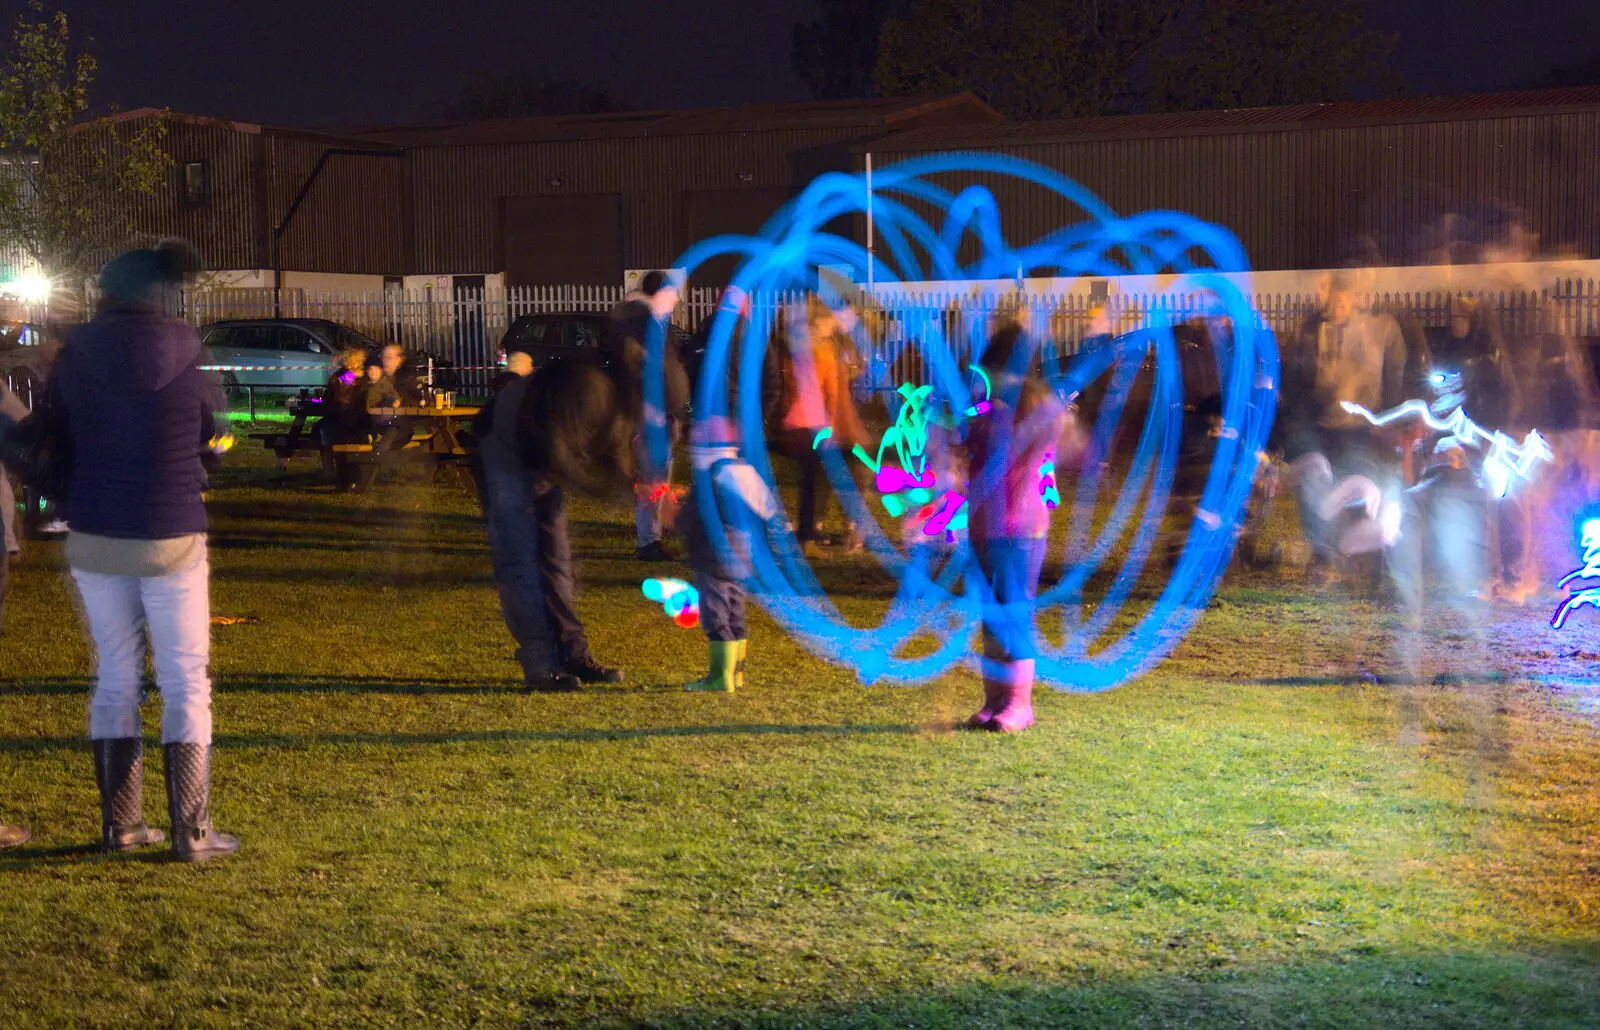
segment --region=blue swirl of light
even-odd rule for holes
[[[1060,577],[1012,615],[1034,636],[1038,678],[1062,689],[1098,692],[1151,670],[1179,643],[1206,607],[1230,559],[1275,410],[1278,357],[1274,339],[1228,274],[1249,271],[1244,249],[1227,230],[1179,212],[1155,210],[1121,218],[1081,185],[1043,166],[995,153],[949,153],[912,159],[875,171],[869,206],[881,247],[874,254],[831,228],[869,211],[865,177],[833,172],[820,176],[752,236],[719,236],[692,246],[674,264],[691,271],[713,258],[732,254],[741,260],[730,285],[757,299],[805,289],[839,304],[818,274],[822,266],[844,267],[854,281],[889,285],[932,280],[976,284],[1023,275],[1049,277],[1163,275],[1169,297],[1205,294],[1212,314],[1231,322],[1231,338],[1215,348],[1223,390],[1222,429],[1189,538],[1158,596],[1135,618],[1119,619],[1143,573],[1169,500],[1182,430],[1183,376],[1170,323],[1158,304],[1142,328],[1061,361],[1056,348],[1042,348],[1046,378],[1063,398],[1109,376],[1069,509],[1067,561]],[[747,587],[783,626],[823,658],[854,668],[864,681],[921,682],[976,661],[973,644],[989,585],[964,541],[948,554],[891,541],[870,515],[838,447],[823,446],[823,467],[853,522],[866,529],[868,550],[900,585],[877,626],[853,626],[823,590],[787,527],[775,534],[748,523],[748,508],[720,499],[707,470],[694,471],[693,494],[712,546],[732,563],[728,526],[751,531]],[[731,416],[739,426],[741,455],[770,483],[775,482],[762,429],[762,371],[773,324],[772,305],[757,304],[747,316],[728,304],[713,316],[693,397],[696,418]],[[919,353],[936,400],[957,413],[971,404],[972,380],[963,370],[983,341],[947,339],[942,312],[931,303],[897,307],[905,323],[905,344]],[[987,187],[972,183],[954,193],[943,184],[977,177],[1020,179],[1081,211],[1080,218],[1024,245],[1005,238],[999,205]],[[1147,374],[1152,388],[1126,477],[1108,507],[1101,467],[1094,460],[1118,430],[1132,385]],[[662,411],[664,330],[656,326],[645,367],[646,404]],[[661,466],[670,443],[663,425],[645,425],[646,444]],[[1002,468],[973,469],[971,491],[992,489]],[[1060,644],[1038,629],[1038,615],[1060,611]],[[730,408],[730,378],[739,384],[736,408]],[[937,227],[918,211],[944,214]],[[1088,597],[1091,579],[1106,585]]]

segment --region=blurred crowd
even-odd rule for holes
[[[624,678],[592,654],[576,607],[566,492],[632,496],[635,559],[656,564],[678,560],[667,537],[681,537],[710,654],[707,673],[685,689],[729,693],[743,684],[749,641],[745,605],[755,542],[791,539],[807,559],[862,551],[889,531],[899,545],[938,553],[966,534],[981,601],[984,702],[969,725],[1009,733],[1031,725],[1035,636],[1028,616],[1047,558],[1054,509],[1074,476],[1091,469],[1125,479],[1151,381],[1143,337],[1120,336],[1104,309],[1090,312],[1085,335],[1071,341],[1020,292],[948,319],[946,343],[962,355],[960,386],[891,382],[882,344],[894,331],[884,311],[818,293],[756,319],[749,297],[729,289],[718,311],[681,345],[661,346],[680,297],[669,275],[652,271],[611,315],[594,359],[535,365],[531,353],[512,352],[464,441],[469,444],[503,614],[527,688],[563,691]],[[1370,303],[1381,292],[1369,273],[1329,274],[1305,322],[1281,339],[1276,422],[1238,538],[1245,563],[1303,565],[1318,585],[1374,580],[1413,615],[1433,598],[1453,607],[1550,599],[1579,558],[1574,525],[1600,498],[1600,440],[1591,357],[1554,306],[1498,310],[1492,301],[1460,293],[1436,325]],[[37,493],[51,438],[66,448],[66,553],[98,657],[90,721],[106,849],[137,847],[164,839],[137,814],[142,765],[139,705],[147,649],[165,702],[162,732],[175,851],[195,859],[230,853],[238,843],[209,822],[208,566],[203,490],[226,433],[226,411],[194,328],[165,314],[197,260],[182,246],[125,253],[104,268],[100,309],[40,365],[33,413],[14,392],[0,388],[0,430],[14,469]],[[328,453],[348,444],[380,456],[407,447],[432,384],[399,345],[339,354],[308,434]],[[1182,438],[1161,559],[1176,564],[1199,511],[1217,439],[1238,429],[1225,423],[1234,328],[1224,317],[1194,317],[1172,329],[1183,380]],[[797,493],[791,509],[746,443],[740,420],[752,414]],[[18,537],[10,473],[0,472],[0,613]],[[1274,540],[1267,531],[1279,483],[1292,491],[1300,537]],[[336,461],[337,488],[364,491],[380,463]],[[1130,352],[1131,370],[1079,382],[1070,367]],[[708,365],[713,327],[732,323],[731,353]],[[1129,413],[1116,424],[1095,418],[1108,402]],[[842,531],[827,532],[836,486],[837,496]],[[764,356],[744,371],[744,351],[758,344]]]

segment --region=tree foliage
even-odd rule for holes
[[[887,18],[907,6],[908,0],[821,0],[819,17],[813,21],[794,24],[792,32],[791,67],[807,83],[814,98],[821,100],[849,99],[870,96],[875,92],[873,74],[878,52],[880,31]]]
[[[1209,0],[1173,23],[1175,28],[1152,59],[1152,106],[1161,109],[1189,109],[1255,107],[1347,99],[1357,91],[1394,92],[1400,81],[1385,69],[1396,38],[1364,30],[1361,0]]]
[[[96,63],[91,55],[72,52],[66,14],[47,15],[36,0],[15,26],[11,49],[0,61],[0,244],[31,259],[47,274],[73,286],[115,250],[134,239],[137,204],[164,183],[171,161],[161,147],[166,132],[164,118],[144,119],[137,125],[126,125],[110,119],[86,119]]]
[[[1020,119],[1098,114],[1129,107],[1134,93],[1133,73],[1138,60],[1157,42],[1174,15],[1175,6],[1167,0],[1129,0],[1123,3],[1101,3],[1096,0],[917,0],[901,14],[888,20],[883,27],[875,72],[876,87],[886,96],[972,91],[1007,116]]]
[[[1546,75],[1540,85],[1547,88],[1579,87],[1586,86],[1600,86],[1600,53],[1596,53],[1583,60],[1555,68]]]
[[[627,110],[627,106],[603,86],[560,73],[518,65],[510,68],[480,73],[465,84],[457,95],[443,103],[442,112],[446,118],[471,119],[605,113]]]
[[[874,72],[874,87],[885,96],[972,91],[1011,118],[1067,117],[1177,108],[1244,106],[1339,99],[1379,80],[1392,39],[1363,30],[1360,0],[955,0],[915,0],[883,23]]]

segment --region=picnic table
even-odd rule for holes
[[[369,415],[387,417],[409,417],[427,431],[413,440],[424,453],[462,457],[468,453],[459,436],[464,423],[468,422],[482,410],[476,406],[455,405],[450,407],[410,406],[368,408]],[[344,447],[357,447],[361,445],[335,445],[336,451]]]
[[[435,462],[434,477],[436,481],[441,467],[447,465],[453,467],[462,483],[476,494],[478,488],[473,472],[467,459],[470,453],[460,436],[465,424],[481,411],[479,406],[453,405],[448,407],[418,406],[404,406],[369,408],[368,414],[375,417],[405,417],[414,420],[413,437],[398,450],[387,452],[381,456],[375,454],[372,444],[335,444],[332,449],[338,458],[345,460],[418,460]]]
[[[389,453],[388,457],[406,460],[432,461],[437,465],[450,464],[469,474],[465,460],[469,452],[461,436],[466,425],[481,409],[475,405],[454,405],[450,407],[414,406],[370,408],[368,414],[379,417],[408,417],[416,423],[413,437]],[[379,459],[371,441],[325,444],[304,431],[307,417],[322,413],[323,405],[320,399],[298,398],[291,401],[289,406],[293,419],[288,433],[259,433],[250,435],[277,455],[280,470],[286,469],[287,460],[299,453],[321,454],[325,472],[333,474],[336,461],[371,462]]]
[[[326,472],[332,473],[332,456],[320,443],[304,434],[305,424],[308,417],[323,414],[323,400],[319,397],[304,396],[290,398],[286,403],[286,407],[293,417],[288,432],[259,432],[249,434],[251,439],[259,440],[265,448],[277,454],[279,471],[285,470],[288,460],[299,453],[322,454]]]

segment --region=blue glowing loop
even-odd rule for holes
[[[868,195],[863,177],[831,172],[818,178],[752,237],[718,237],[693,246],[674,264],[692,272],[710,258],[733,255],[741,262],[730,285],[758,301],[742,312],[724,307],[713,316],[693,400],[696,418],[730,418],[738,427],[740,456],[769,483],[776,482],[761,427],[764,354],[782,314],[759,300],[791,291],[820,292],[819,267],[843,267],[853,279],[885,285],[931,280],[978,282],[1016,275],[1071,277],[1164,274],[1171,295],[1204,293],[1231,327],[1231,340],[1216,349],[1223,392],[1221,433],[1187,542],[1158,596],[1127,627],[1111,632],[1141,576],[1169,499],[1181,435],[1183,383],[1171,326],[1158,309],[1141,329],[1066,359],[1025,332],[1016,349],[1019,361],[1042,349],[1048,385],[1065,401],[1103,377],[1111,377],[1076,475],[1064,571],[1028,604],[1006,606],[1015,629],[1032,638],[1039,679],[1066,690],[1104,690],[1149,670],[1176,646],[1207,604],[1229,559],[1275,410],[1278,363],[1275,343],[1238,287],[1222,274],[1248,271],[1243,249],[1226,230],[1177,212],[1151,211],[1122,219],[1081,186],[1043,167],[999,154],[930,155],[876,170],[870,200],[881,249],[877,254],[827,229],[866,212]],[[819,655],[854,668],[864,681],[919,682],[975,660],[974,643],[991,589],[966,543],[955,541],[973,501],[1005,488],[1004,447],[971,475],[965,490],[939,489],[922,531],[908,542],[886,536],[853,483],[843,450],[813,441],[847,516],[865,532],[868,551],[899,586],[873,625],[854,625],[823,590],[782,518],[756,526],[718,497],[703,469],[694,471],[693,492],[710,543],[728,566],[734,562],[730,528],[749,541],[746,585],[781,624]],[[979,353],[985,326],[973,324],[959,337],[936,303],[911,301],[897,312],[906,331],[883,359],[914,353],[925,370],[926,408],[952,413],[944,432],[959,446],[964,417],[990,419],[989,431],[1002,441],[1027,428],[1013,425],[1014,397],[986,373],[978,396],[961,355]],[[1082,219],[1025,244],[1007,240],[993,194],[975,186],[954,194],[933,180],[981,175],[1018,178],[1062,198],[1082,212]],[[651,333],[646,370],[646,406],[661,410],[664,326]],[[1114,435],[1133,442],[1134,460],[1120,485],[1102,472],[1100,461]],[[1150,397],[1139,425],[1118,428],[1135,380],[1149,379]],[[927,456],[907,447],[897,464],[932,496]],[[663,426],[645,425],[645,444],[663,467],[669,443]],[[1048,506],[1061,453],[1038,471],[1040,496]],[[1039,632],[1036,615],[1060,612],[1061,644]],[[887,454],[851,451],[877,475]],[[1110,584],[1089,597],[1090,579]],[[916,212],[943,212],[935,225]],[[941,534],[951,549],[928,546]]]

